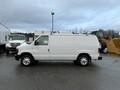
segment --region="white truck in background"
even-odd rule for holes
[[[7,44],[6,45],[6,54],[15,53],[17,52],[16,47],[19,46],[25,42],[25,35],[15,33],[11,33],[13,34],[9,35],[9,40]]]
[[[7,29],[9,28],[4,27],[6,26],[0,25],[0,53],[4,52],[5,50],[5,46],[6,44],[9,40],[10,30]]]
[[[50,60],[54,60],[73,61],[78,64],[83,65],[81,66],[86,66],[93,60],[101,60],[102,58],[99,53],[98,51],[100,47],[100,45],[96,36],[92,35],[78,34],[66,34],[56,33],[51,35],[49,34],[42,34],[37,38],[30,44],[22,45],[17,47],[18,51],[17,55],[15,56],[16,60],[20,60],[21,64],[25,66],[29,66],[30,65],[34,62],[38,60],[42,60],[45,61]]]

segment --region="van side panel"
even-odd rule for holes
[[[98,53],[99,43],[96,37],[92,35],[88,36],[82,35],[77,36],[79,35],[71,35],[73,36],[69,35],[54,35],[50,36],[50,58],[53,60],[76,60],[77,56],[81,53],[87,53],[92,57],[90,58],[97,59],[99,55]]]
[[[52,60],[74,60],[76,56],[75,55],[75,46],[73,45],[75,45],[73,41],[74,38],[70,36],[57,36],[59,35],[56,36],[52,35],[54,36],[50,36],[50,55]]]
[[[76,60],[77,56],[81,53],[88,53],[90,56],[95,58],[96,53],[98,53],[98,49],[99,45],[97,38],[91,35],[92,36],[86,36],[82,35],[84,36],[72,35],[73,36],[69,35],[53,35],[51,36],[50,37],[50,55],[52,60]]]

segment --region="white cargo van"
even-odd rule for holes
[[[45,34],[41,35],[35,40],[30,44],[25,44],[17,47],[18,51],[17,55],[15,56],[16,60],[20,60],[21,64],[25,66],[29,66],[30,65],[34,62],[38,60],[56,60],[71,60],[80,65],[84,66],[88,65],[91,61],[92,60],[100,60],[103,58],[101,57],[100,56],[98,50],[100,47],[100,45],[96,36],[92,35],[78,34],[63,34],[57,33],[59,34],[48,35],[50,34]]]

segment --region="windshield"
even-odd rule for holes
[[[9,36],[9,40],[25,40],[25,36]]]

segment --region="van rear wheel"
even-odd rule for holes
[[[22,55],[21,60],[21,64],[24,66],[31,66],[29,65],[33,64],[33,60],[32,56],[28,55]]]
[[[90,62],[90,57],[89,59],[88,55],[80,55],[78,58],[77,63],[78,61],[78,65],[79,64],[82,66],[87,66]]]

